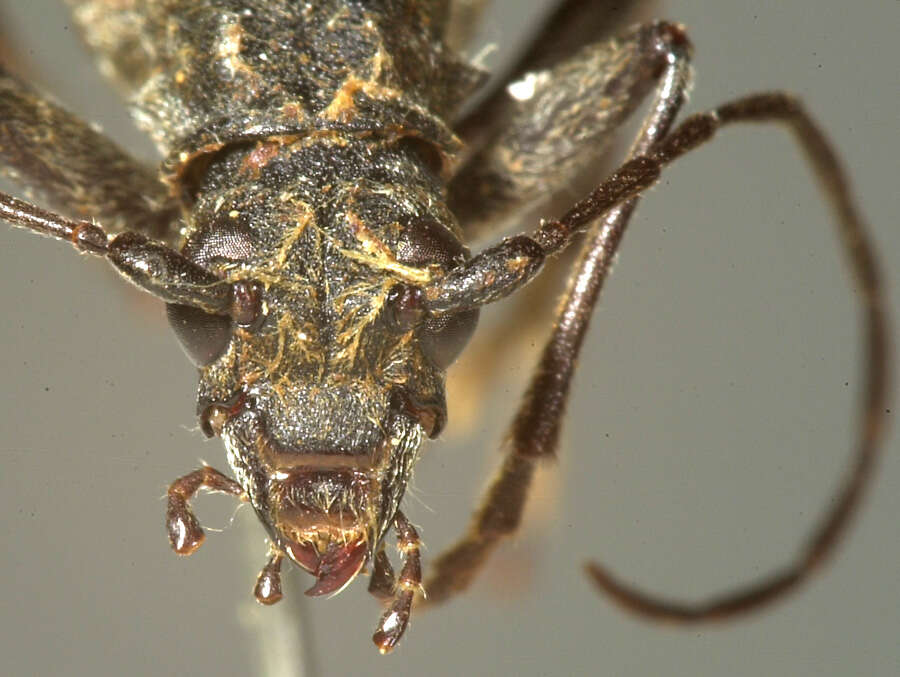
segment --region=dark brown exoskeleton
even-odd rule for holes
[[[0,218],[70,242],[80,251],[102,257],[138,287],[164,301],[175,333],[200,371],[198,412],[204,433],[222,437],[236,481],[205,465],[169,487],[166,527],[175,552],[190,555],[205,538],[189,504],[198,489],[226,492],[251,503],[270,536],[271,550],[254,592],[262,604],[280,600],[280,567],[285,556],[316,577],[310,595],[338,592],[369,566],[371,592],[390,600],[373,639],[382,653],[392,650],[404,632],[417,593],[437,603],[465,589],[498,542],[517,528],[535,465],[555,453],[569,384],[594,305],[639,194],[655,183],[664,167],[734,122],[785,122],[800,142],[837,214],[840,232],[861,291],[867,351],[865,396],[856,462],[831,511],[799,558],[785,570],[709,603],[678,605],[625,587],[596,564],[588,567],[596,584],[628,608],[652,616],[688,621],[729,617],[779,597],[813,572],[838,542],[869,478],[882,433],[888,356],[884,304],[874,256],[841,169],[826,139],[796,100],[782,92],[751,95],[673,125],[689,84],[691,47],[682,27],[665,21],[619,30],[616,39],[596,42],[614,23],[602,2],[567,0],[551,17],[511,74],[512,86],[494,91],[462,120],[456,110],[482,81],[482,73],[459,60],[452,48],[466,34],[481,3],[440,0],[133,0],[70,0],[88,42],[134,99],[137,116],[165,154],[161,182],[116,145],[6,72],[0,72],[0,155],[17,177],[75,220],[0,193]],[[473,332],[480,307],[514,293],[583,232],[587,236],[546,349],[510,431],[507,457],[465,536],[431,565],[431,577],[422,585],[418,536],[399,508],[424,438],[438,436],[446,419],[444,375]],[[653,103],[626,162],[565,214],[471,256],[462,239],[544,200],[586,170],[612,132],[651,94]],[[392,528],[404,561],[395,578],[382,543]]]

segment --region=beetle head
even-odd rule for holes
[[[193,262],[211,269],[234,288],[234,308],[230,317],[211,316],[184,306],[170,306],[169,317],[189,355],[201,367],[198,408],[204,432],[223,438],[231,466],[278,549],[318,578],[310,594],[333,593],[351,580],[378,548],[397,511],[423,439],[438,435],[446,418],[443,374],[475,329],[477,310],[439,318],[428,316],[422,284],[464,262],[468,254],[442,214],[434,211],[439,200],[422,198],[421,187],[404,193],[402,189],[369,183],[349,188],[320,210],[289,198],[272,199],[260,213],[279,226],[268,231],[243,210],[211,209],[206,226],[198,226],[183,250]]]

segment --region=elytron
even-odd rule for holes
[[[143,166],[114,143],[4,69],[0,73],[0,155],[11,176],[58,212],[0,193],[0,217],[14,225],[70,242],[80,252],[103,258],[138,288],[165,302],[170,324],[200,373],[196,410],[204,433],[222,438],[234,479],[206,465],[178,479],[169,486],[165,524],[172,549],[187,556],[205,540],[189,502],[200,489],[227,493],[251,504],[270,537],[270,550],[255,587],[256,600],[268,605],[281,599],[280,569],[286,557],[314,576],[310,596],[339,592],[364,571],[386,607],[372,639],[382,653],[393,650],[408,625],[412,606],[441,602],[466,589],[498,543],[517,529],[535,466],[554,456],[573,372],[598,294],[641,193],[655,184],[665,167],[734,122],[785,123],[804,150],[831,206],[860,292],[866,357],[860,429],[853,468],[829,511],[797,560],[783,570],[712,601],[696,604],[666,601],[624,586],[597,563],[587,567],[592,580],[618,603],[641,614],[678,621],[717,619],[750,611],[796,588],[834,551],[867,485],[883,434],[888,364],[887,323],[875,256],[834,150],[796,98],[778,91],[750,95],[675,123],[690,84],[691,43],[683,26],[663,21],[626,28],[602,2],[571,0],[561,3],[502,82],[464,115],[460,105],[481,88],[486,75],[458,56],[484,2],[323,0],[70,0],[76,21],[105,69],[131,98],[138,121],[152,136],[165,158],[158,173]],[[419,537],[399,507],[424,440],[439,435],[447,418],[443,377],[474,331],[480,308],[514,293],[537,276],[547,260],[580,241],[581,250],[552,332],[509,433],[505,461],[462,539],[431,562],[423,582]],[[464,244],[547,200],[588,171],[610,137],[649,98],[652,103],[625,162],[562,215],[472,254]],[[392,530],[403,561],[395,576],[384,545]]]

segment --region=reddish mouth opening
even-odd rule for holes
[[[304,593],[309,596],[319,596],[339,591],[357,575],[367,560],[367,545],[365,540],[361,539],[350,543],[330,543],[324,553],[319,553],[312,543],[291,543],[286,546],[292,558],[301,566],[316,576],[317,582]]]

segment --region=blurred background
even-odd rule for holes
[[[733,128],[668,171],[637,212],[596,316],[573,391],[560,459],[540,475],[523,533],[502,547],[470,592],[444,607],[416,616],[399,650],[380,658],[369,639],[381,611],[360,580],[334,600],[306,599],[309,577],[292,569],[285,577],[286,600],[271,610],[257,607],[250,593],[267,548],[254,514],[223,497],[203,496],[195,503],[209,540],[192,558],[179,559],[170,552],[162,529],[165,487],[204,460],[227,471],[220,442],[203,440],[194,418],[195,373],[168,330],[161,305],[132,291],[101,264],[58,244],[4,226],[0,251],[0,345],[4,361],[0,413],[0,614],[0,668],[5,674],[518,675],[900,675],[900,463],[893,429],[875,483],[834,563],[789,600],[739,622],[683,628],[642,623],[595,594],[581,572],[584,561],[596,557],[628,580],[671,597],[704,597],[788,562],[818,519],[849,464],[861,360],[856,307],[824,203],[789,136],[776,128]],[[696,83],[688,111],[700,110],[753,90],[783,88],[799,94],[837,145],[878,245],[897,318],[900,235],[897,228],[898,125],[897,2],[799,3],[671,1],[653,13],[685,23],[695,46]],[[427,544],[424,566],[465,527],[478,494],[499,459],[498,444],[534,359],[513,349],[496,351],[495,384],[478,400],[461,388],[444,439],[428,445],[403,508]],[[140,156],[155,163],[155,152],[84,52],[61,2],[0,0],[3,50],[12,65]],[[553,2],[495,1],[470,56],[495,43],[484,63],[502,64]],[[489,337],[491,325],[512,324],[502,308],[491,308],[473,342]],[[456,372],[475,370],[476,347]]]

